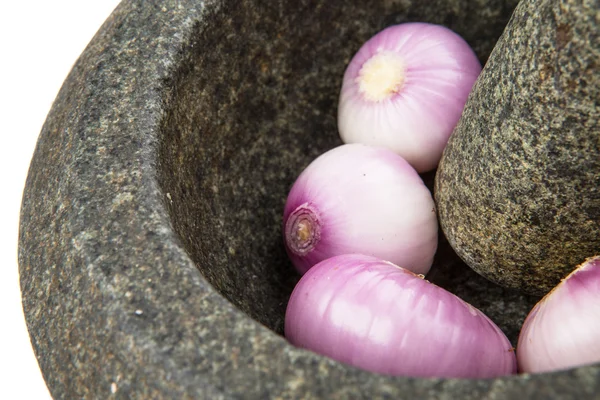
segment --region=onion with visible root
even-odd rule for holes
[[[349,253],[360,253],[385,259],[403,266],[418,274],[425,274],[430,270],[437,247],[438,228],[435,206],[431,193],[415,170],[401,157],[387,149],[359,144],[347,144],[330,150],[313,161],[302,173],[294,184],[288,196],[283,215],[283,228],[286,247],[289,257],[300,273],[304,273],[313,265],[332,256]]]

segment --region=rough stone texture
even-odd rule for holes
[[[364,40],[391,22],[421,20],[443,23],[465,36],[485,61],[508,18],[515,2],[454,0],[425,2],[395,1],[365,2],[299,1],[138,1],[124,1],[100,30],[73,69],[60,92],[41,133],[27,182],[22,211],[19,257],[23,303],[32,342],[49,389],[55,398],[208,398],[212,399],[259,398],[357,398],[513,399],[518,397],[575,399],[592,398],[600,389],[600,369],[596,366],[554,374],[476,381],[394,378],[370,374],[289,345],[281,335],[286,300],[297,278],[284,255],[280,231],[281,215],[287,191],[300,170],[317,155],[339,143],[335,129],[335,106],[343,68]],[[484,310],[515,340],[518,327],[535,299],[496,287],[461,263],[443,240],[430,278]]]
[[[541,1],[527,0],[521,4],[492,54],[476,85],[442,158],[436,179],[436,197],[441,225],[452,246],[466,263],[486,277],[507,287],[537,294],[545,294],[586,258],[600,253],[600,27],[600,3],[596,0]]]

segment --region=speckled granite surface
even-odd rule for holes
[[[41,133],[27,182],[22,211],[19,256],[23,303],[32,342],[50,391],[55,398],[110,398],[309,399],[434,398],[438,399],[593,398],[599,389],[599,368],[595,366],[556,374],[477,381],[389,378],[357,370],[289,345],[280,334],[285,303],[297,277],[285,258],[280,235],[281,214],[287,191],[300,170],[321,152],[337,144],[334,108],[344,66],[361,42],[389,23],[415,19],[443,23],[467,37],[484,61],[510,15],[514,2],[465,0],[424,2],[396,1],[337,3],[329,1],[139,1],[124,1],[99,32],[74,67],[59,94]],[[534,299],[498,288],[466,267],[443,241],[430,279],[454,291],[489,314],[513,338]]]
[[[453,247],[470,266],[490,279],[509,287],[539,294],[547,292],[586,258],[600,253],[600,18],[598,1],[528,1],[524,2],[490,58],[443,156],[437,176],[436,194],[441,224]]]

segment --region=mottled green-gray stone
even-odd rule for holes
[[[441,225],[450,243],[462,259],[476,271],[503,286],[537,294],[546,293],[587,257],[600,253],[600,5],[597,0],[523,0],[489,59],[467,103],[463,115],[446,148],[436,176],[436,198]]]

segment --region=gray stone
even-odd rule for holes
[[[344,67],[363,41],[390,23],[419,20],[442,23],[466,37],[484,62],[515,6],[514,1],[453,0],[428,2],[395,0],[377,2],[287,1],[136,1],[122,2],[79,59],[60,91],[41,133],[27,181],[22,210],[19,257],[23,303],[32,343],[49,389],[55,398],[211,398],[290,398],[359,398],[513,399],[518,397],[575,399],[592,398],[599,389],[600,368],[594,366],[553,374],[478,381],[394,378],[364,372],[289,345],[281,334],[286,301],[298,277],[285,255],[281,235],[281,216],[287,192],[299,172],[317,155],[339,144],[335,123],[335,107]],[[537,300],[493,285],[463,265],[443,239],[430,279],[454,291],[490,315],[514,340],[527,310]]]
[[[600,17],[598,1],[527,0],[521,4],[494,50],[472,93],[461,119],[450,140],[438,169],[436,185],[436,197],[441,225],[452,246],[468,265],[490,279],[507,287],[537,294],[545,294],[586,258],[600,253]]]

